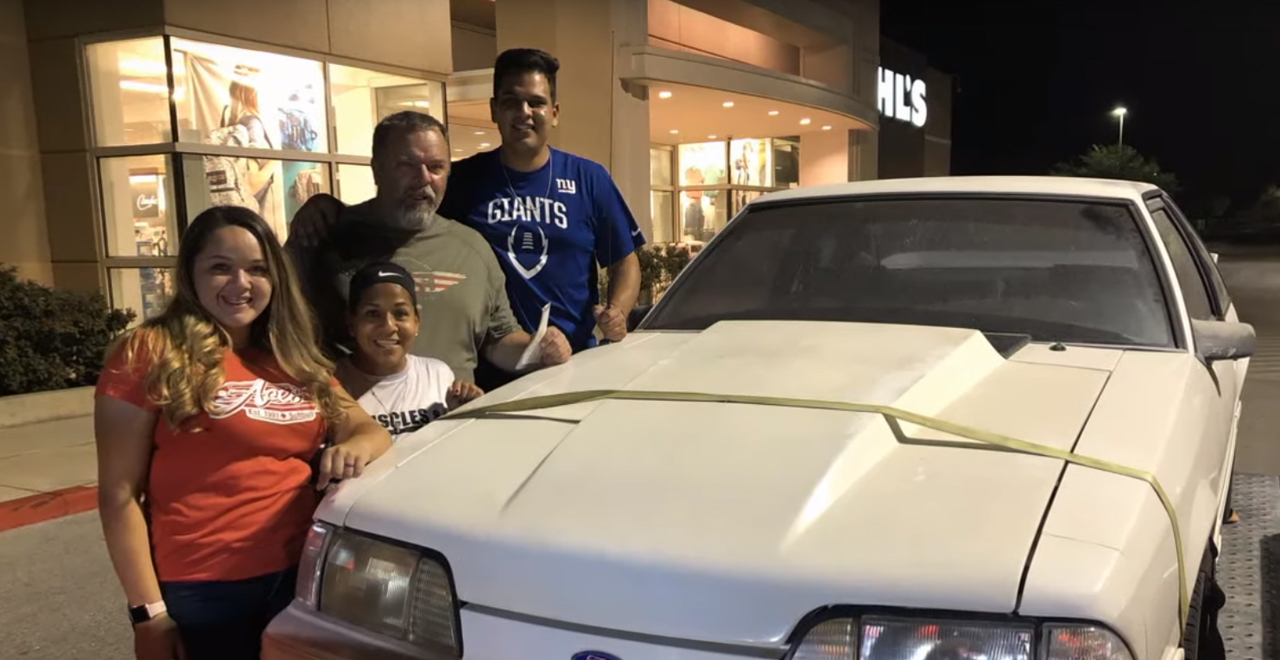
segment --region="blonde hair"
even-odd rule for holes
[[[284,372],[296,380],[311,394],[324,418],[332,424],[345,416],[342,401],[331,380],[334,366],[320,350],[315,316],[303,297],[293,265],[270,228],[258,214],[238,206],[217,206],[204,211],[193,220],[180,243],[176,276],[177,293],[163,313],[121,336],[110,350],[123,350],[125,369],[132,371],[141,357],[150,369],[143,380],[147,396],[174,429],[202,412],[210,411],[217,391],[225,383],[224,352],[231,344],[230,335],[218,325],[199,302],[193,279],[195,261],[216,231],[228,227],[240,227],[250,232],[261,246],[272,286],[272,296],[263,312],[253,321],[250,333],[250,345],[273,355]]]

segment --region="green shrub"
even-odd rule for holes
[[[136,318],[134,311],[110,310],[102,294],[57,290],[18,278],[16,268],[0,265],[0,396],[94,385],[101,371],[103,354],[110,342]]]

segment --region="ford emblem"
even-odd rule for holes
[[[613,655],[599,651],[582,651],[572,656],[571,660],[621,660]]]

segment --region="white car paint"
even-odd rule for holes
[[[569,657],[583,649],[604,648],[624,659],[778,657],[803,616],[832,603],[936,609],[1096,621],[1118,632],[1141,660],[1178,655],[1178,579],[1193,585],[1201,554],[1218,531],[1233,456],[1237,403],[1248,361],[1202,363],[1193,350],[1152,350],[1031,344],[1005,360],[974,330],[848,323],[754,321],[720,323],[700,332],[639,332],[616,344],[579,354],[568,364],[530,375],[471,405],[556,393],[615,388],[791,397],[884,404],[1151,471],[1175,503],[1188,571],[1180,577],[1169,520],[1150,486],[1142,482],[1038,457],[988,451],[898,444],[878,417],[862,414],[709,403],[604,401],[547,410],[518,419],[440,420],[399,443],[361,479],[338,486],[316,515],[322,521],[440,551],[449,559],[462,609],[462,628],[468,658]],[[1123,182],[1027,177],[956,177],[843,184],[772,193],[754,203],[849,195],[933,192],[1031,193],[1127,200],[1142,211],[1150,236],[1157,236],[1142,196],[1156,188]],[[1176,282],[1171,260],[1157,238],[1151,244],[1159,265]],[[1172,299],[1184,334],[1192,334],[1177,285]],[[306,614],[291,612],[283,625],[306,627]],[[942,439],[939,433],[906,426],[912,437]]]

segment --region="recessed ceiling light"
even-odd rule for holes
[[[664,99],[671,98],[672,96],[672,92],[668,91],[660,91],[659,94],[659,98]]]
[[[825,125],[823,127],[822,125],[822,130],[827,131],[831,130],[833,126]]]
[[[674,135],[679,133],[679,131],[675,129],[673,129],[669,131],[669,133]]]
[[[772,110],[767,113],[771,116],[775,116],[779,115],[779,111],[775,110]]]
[[[718,137],[715,135],[710,135],[709,134],[708,139],[715,139]]]
[[[491,146],[490,143],[485,142],[480,144],[480,148],[487,148]]]
[[[457,153],[462,153],[463,150],[461,149],[454,149],[454,152]]]
[[[724,108],[731,108],[735,105],[733,101],[727,101],[722,104]]]
[[[812,121],[808,118],[803,118],[799,121],[801,125],[809,125]]]
[[[474,135],[481,136],[485,135],[485,132],[483,131],[476,131],[475,130]]]

